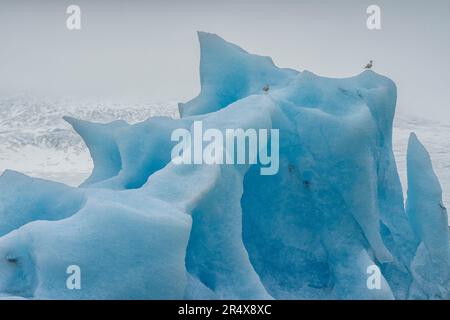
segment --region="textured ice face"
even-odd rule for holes
[[[369,70],[348,79],[329,79],[305,72],[277,68],[269,58],[252,55],[212,34],[199,33],[201,48],[201,94],[188,103],[180,104],[181,119],[155,118],[133,125],[121,121],[100,124],[66,118],[87,144],[95,165],[91,177],[78,189],[30,178],[9,171],[0,178],[0,294],[37,298],[135,298],[336,299],[449,298],[449,262],[448,231],[441,200],[441,192],[425,150],[415,138],[411,138],[408,157],[408,215],[405,211],[402,192],[392,151],[392,126],[396,101],[396,85],[389,79]],[[176,165],[171,162],[171,133],[178,128],[192,131],[195,121],[201,121],[204,128],[224,132],[228,129],[279,129],[279,172],[272,176],[261,175],[259,165]],[[66,289],[66,267],[77,264],[82,270],[82,290]],[[368,272],[381,269],[378,289],[368,288]]]

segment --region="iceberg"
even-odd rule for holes
[[[449,284],[450,242],[447,224],[447,211],[442,202],[442,190],[437,177],[434,173],[429,155],[414,133],[410,135],[408,146],[407,160],[408,176],[408,185],[406,210],[416,238],[420,242],[411,266],[414,280],[410,290],[413,298],[420,299],[430,298],[437,299],[448,299],[448,290]]]
[[[30,299],[450,299],[450,252],[447,213],[442,203],[442,192],[427,152],[415,135],[411,135],[408,148],[408,196],[406,208],[392,148],[392,124],[395,113],[397,88],[392,80],[369,70],[351,78],[337,79],[321,77],[311,72],[277,68],[270,58],[251,54],[213,34],[200,32],[201,59],[200,66],[201,92],[196,98],[179,106],[180,118],[156,117],[131,125],[123,121],[101,124],[65,117],[89,148],[94,164],[92,175],[77,188],[8,171],[0,177],[0,297],[20,297]],[[261,175],[262,163],[175,164],[171,156],[176,143],[170,136],[177,128],[193,133],[197,121],[206,129],[225,134],[230,129],[279,131],[278,173],[271,175]],[[81,271],[81,290],[67,288],[67,268],[75,264]],[[379,270],[378,288],[368,286],[369,270]],[[264,148],[276,143],[271,135],[257,147]],[[217,146],[214,152],[228,152]]]

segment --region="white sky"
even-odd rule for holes
[[[195,96],[199,90],[198,66],[199,52],[196,30],[201,30],[215,33],[251,52],[271,56],[277,65],[302,70],[306,69],[321,75],[344,78],[359,73],[368,60],[373,59],[376,71],[392,78],[397,83],[399,91],[398,106],[401,112],[410,112],[419,116],[450,122],[450,40],[450,1],[446,0],[332,0],[247,0],[164,0],[143,1],[57,0],[0,0],[0,93],[7,95],[19,91],[28,91],[43,94],[55,93],[65,95],[97,93],[124,96],[143,96],[154,101],[178,100],[185,101]],[[82,31],[68,31],[65,25],[66,7],[70,4],[78,4],[82,11]],[[382,12],[382,31],[369,31],[366,27],[366,7],[371,4],[380,5]]]

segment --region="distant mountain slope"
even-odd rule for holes
[[[178,117],[177,103],[160,104],[145,102],[131,105],[107,102],[85,101],[43,100],[24,95],[6,98],[0,98],[0,173],[6,169],[13,169],[33,176],[47,178],[74,185],[79,184],[88,176],[92,167],[92,162],[84,142],[62,118],[65,114],[80,119],[100,122],[108,122],[119,119],[132,123],[140,122],[152,116],[161,115],[173,117]]]

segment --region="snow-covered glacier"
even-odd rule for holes
[[[0,296],[36,299],[450,299],[450,249],[447,212],[442,200],[442,191],[427,152],[414,133],[409,138],[407,160],[408,184],[406,206],[392,149],[392,131],[397,91],[393,81],[372,71],[366,71],[352,78],[340,79],[323,78],[307,71],[300,72],[276,67],[270,58],[251,54],[213,34],[199,33],[201,49],[201,93],[191,101],[179,105],[180,118],[156,117],[133,124],[122,121],[95,123],[68,117],[64,118],[82,138],[89,149],[94,165],[91,175],[79,188],[31,177],[14,171],[5,171],[0,178]],[[205,127],[224,132],[228,129],[279,129],[279,171],[273,175],[261,175],[261,164],[176,164],[171,161],[171,152],[176,144],[170,137],[174,130],[184,129],[191,133],[199,120]],[[81,289],[69,290],[67,286],[67,268],[74,265],[81,269]],[[371,270],[379,270],[379,287],[368,286]],[[265,146],[275,143],[270,136]]]

